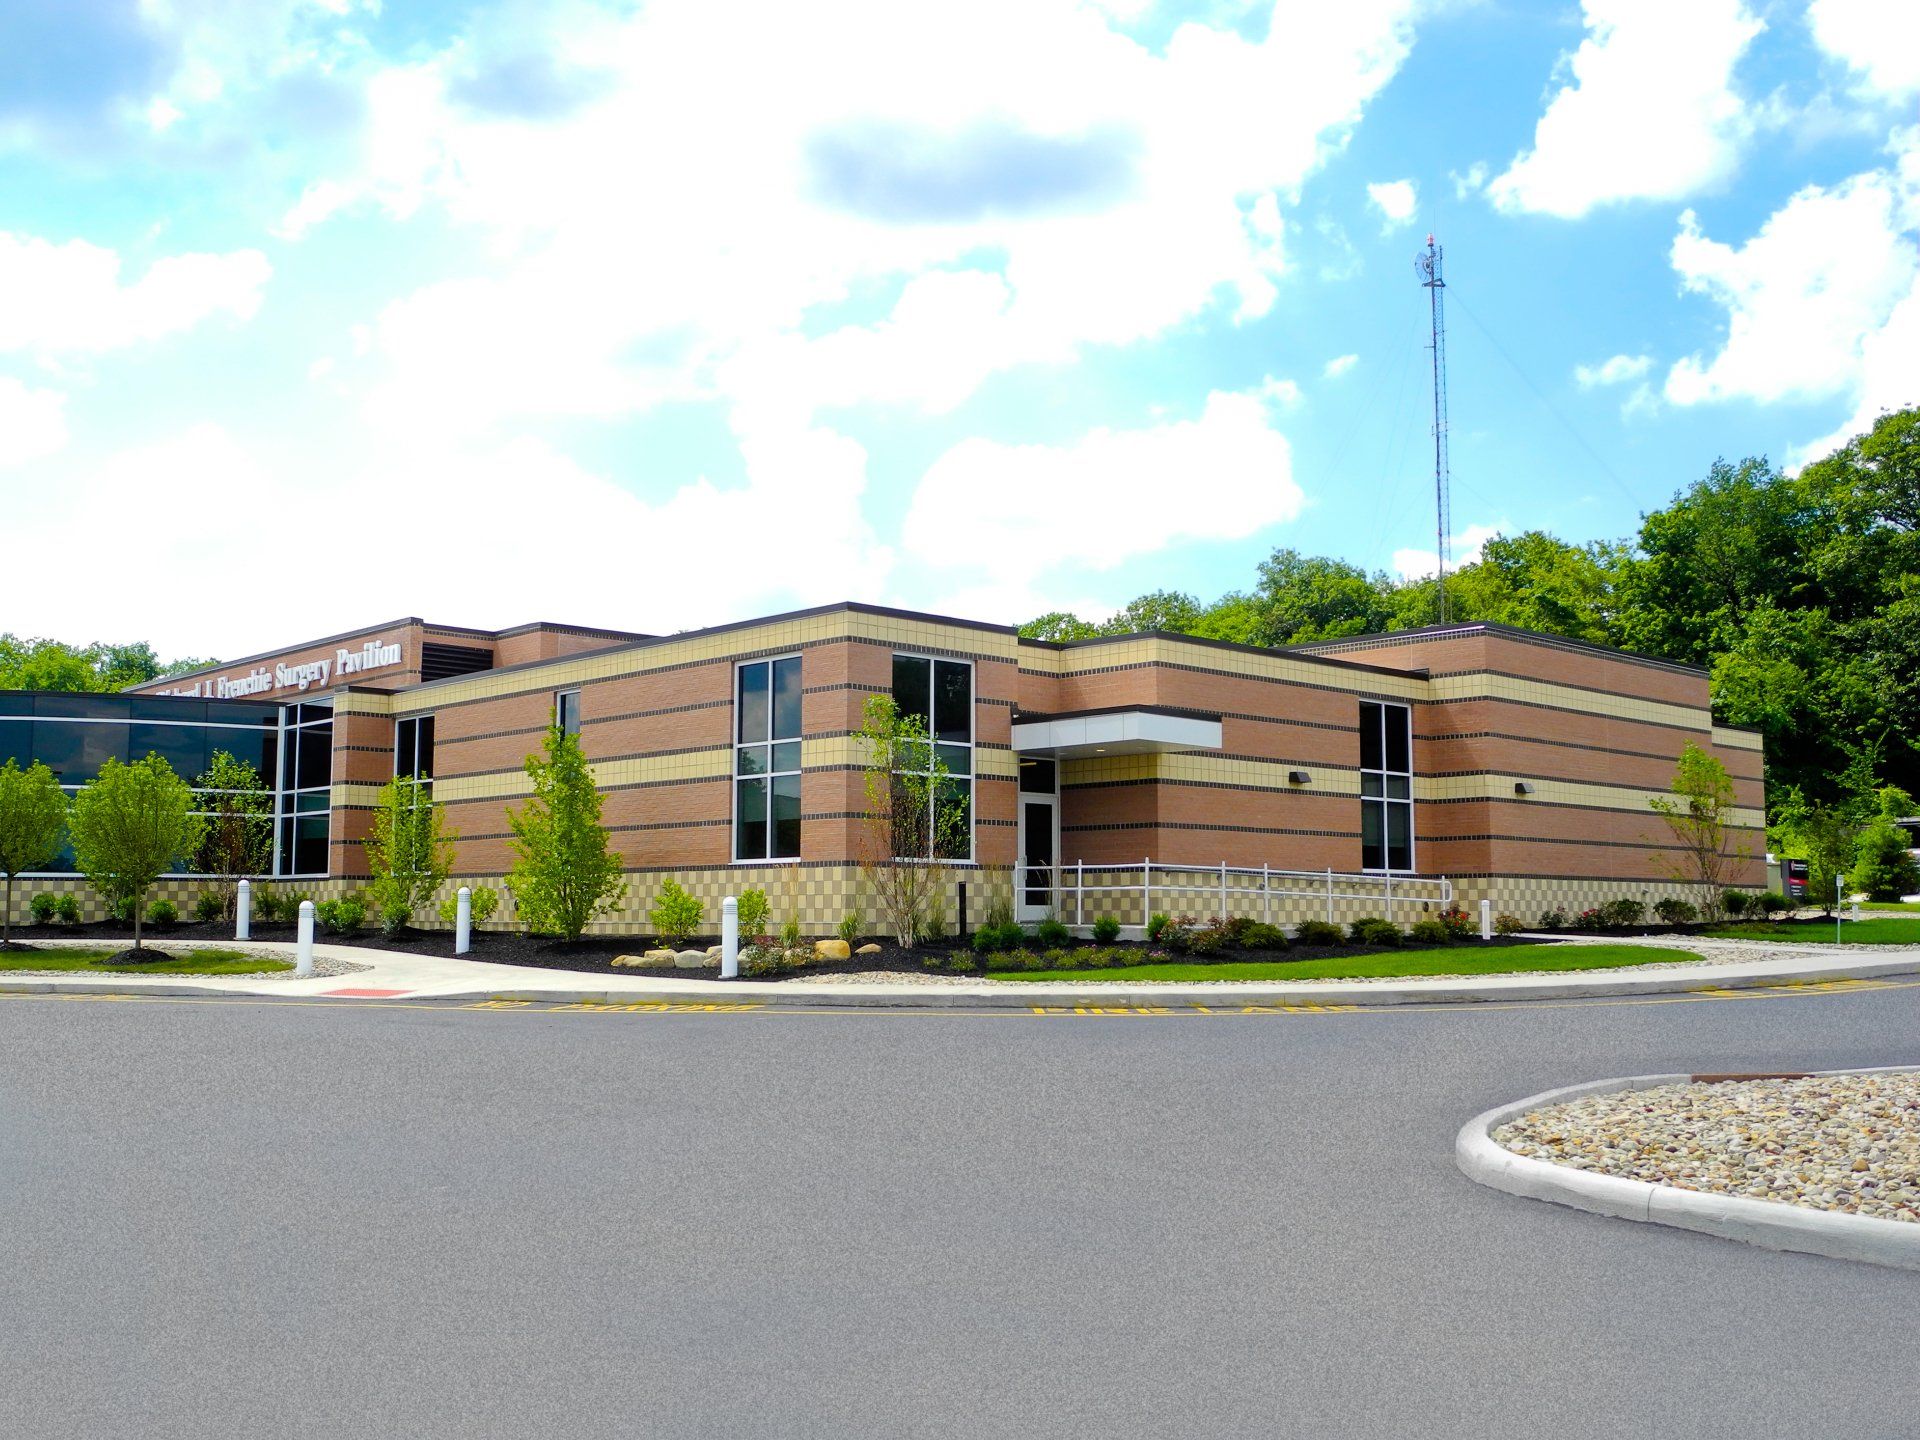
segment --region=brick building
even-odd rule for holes
[[[0,693],[0,756],[44,759],[75,787],[107,756],[159,752],[191,776],[221,747],[253,761],[276,787],[273,874],[318,897],[353,888],[366,876],[362,846],[378,787],[397,772],[428,778],[458,837],[457,881],[498,885],[511,861],[505,812],[529,792],[522,765],[553,713],[578,734],[605,797],[604,818],[631,879],[615,928],[639,927],[662,879],[671,875],[709,903],[754,883],[814,931],[852,910],[874,923],[857,862],[865,846],[863,762],[855,736],[866,696],[886,692],[926,720],[967,817],[965,852],[948,857],[976,922],[991,897],[1010,897],[1027,917],[1054,910],[1073,920],[1109,912],[1137,924],[1148,910],[1347,916],[1486,899],[1531,921],[1544,909],[1675,893],[1664,863],[1679,856],[1648,798],[1665,790],[1686,741],[1711,749],[1735,777],[1744,886],[1765,883],[1760,737],[1713,724],[1702,670],[1491,624],[1472,623],[1271,650],[1155,633],[1058,644],[1025,640],[1006,627],[848,603],[664,637],[542,623],[493,632],[402,620],[151,683],[119,696]]]

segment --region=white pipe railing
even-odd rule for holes
[[[1070,887],[1076,924],[1085,925],[1089,899],[1098,911],[1101,896],[1113,896],[1107,908],[1116,908],[1120,897],[1138,896],[1143,919],[1151,916],[1156,898],[1169,910],[1173,897],[1192,896],[1196,906],[1211,900],[1221,919],[1228,918],[1236,900],[1245,900],[1244,911],[1270,920],[1274,898],[1323,900],[1327,921],[1334,921],[1338,902],[1380,905],[1390,920],[1397,905],[1453,904],[1453,887],[1448,877],[1420,877],[1402,874],[1275,870],[1270,867],[1192,866],[1153,862],[1149,856],[1139,865],[1017,865],[1017,883],[1021,897],[1042,890],[1054,900],[1050,908],[1061,909]]]

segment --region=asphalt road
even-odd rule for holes
[[[1920,985],[1792,997],[1292,1015],[639,1014],[278,1003],[0,999],[0,1215],[6,1216],[0,1433],[9,1436],[1666,1436],[1910,1436],[1920,1432],[1920,1375],[1912,1361],[1920,1276],[1583,1215],[1476,1187],[1453,1169],[1458,1124],[1493,1103],[1577,1080],[1628,1073],[1837,1067],[1920,1060]]]

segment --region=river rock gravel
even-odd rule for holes
[[[1644,1090],[1589,1096],[1533,1111],[1494,1130],[1494,1141],[1522,1156],[1629,1179],[1905,1222],[1920,1222],[1920,1072],[1876,1073],[1675,1084]]]

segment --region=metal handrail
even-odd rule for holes
[[[1426,877],[1386,872],[1351,872],[1283,870],[1265,866],[1257,868],[1154,863],[1149,856],[1139,866],[1112,864],[1018,864],[1017,890],[1041,888],[1058,897],[1067,890],[1067,875],[1072,874],[1076,924],[1084,924],[1086,894],[1140,893],[1143,917],[1151,917],[1154,891],[1170,894],[1217,894],[1220,919],[1226,920],[1231,895],[1260,895],[1264,914],[1270,917],[1272,897],[1325,899],[1328,920],[1333,922],[1337,900],[1379,899],[1390,921],[1396,898],[1403,903],[1453,903],[1453,886],[1447,877]],[[1025,882],[1036,874],[1058,878],[1057,882],[1035,887]],[[1176,876],[1205,874],[1206,883],[1182,883]],[[1088,874],[1114,876],[1112,883],[1088,882]],[[1232,884],[1237,877],[1260,883]],[[1289,883],[1312,881],[1311,889]]]

